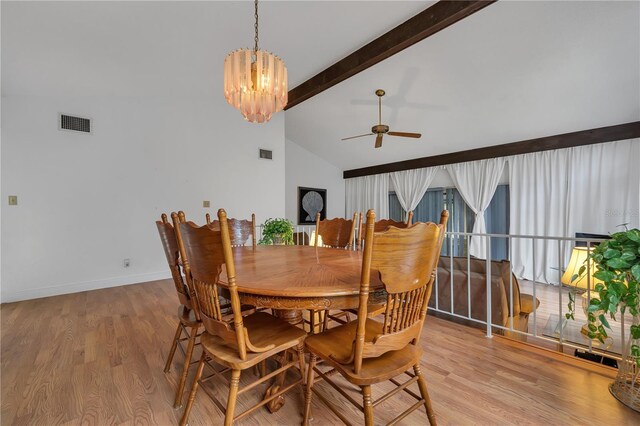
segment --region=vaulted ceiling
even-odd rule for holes
[[[452,152],[640,120],[640,2],[545,2],[498,1],[434,35],[304,102],[286,111],[286,137],[344,170]],[[344,141],[340,138],[369,132],[372,125],[377,123],[377,108],[374,90],[384,88],[388,95],[383,99],[382,121],[397,131],[420,132],[424,135],[420,140],[386,137],[382,149],[373,149],[375,136]]]

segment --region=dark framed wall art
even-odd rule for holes
[[[326,219],[326,207],[327,193],[326,189],[311,188],[303,187],[298,187],[298,225],[315,224],[316,215],[319,211],[321,220]]]

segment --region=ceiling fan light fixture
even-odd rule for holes
[[[238,49],[228,54],[224,62],[224,93],[226,101],[241,112],[246,121],[257,123],[263,123],[269,121],[274,114],[284,109],[288,101],[288,93],[287,70],[283,61],[276,55],[258,48],[258,1],[255,0],[255,49]]]

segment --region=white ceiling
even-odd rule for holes
[[[534,2],[500,1],[286,112],[286,137],[344,170],[359,167],[640,120],[640,2],[611,2]],[[253,2],[1,2],[2,96],[152,96],[207,97],[222,96],[222,64],[224,56],[233,49],[253,44]],[[287,64],[292,88],[435,2],[364,1],[348,2],[303,1],[261,2],[260,46],[281,55]],[[424,133],[421,140],[386,137],[382,149],[373,149],[373,137],[341,142],[339,138],[368,132],[377,119],[374,90],[382,87],[388,92],[383,107],[383,121],[394,130]]]
[[[253,46],[254,14],[252,1],[212,2],[165,2],[159,1],[137,2],[19,2],[1,1],[2,21],[2,95],[70,96],[222,96],[222,64],[227,53],[237,48]],[[434,2],[268,1],[260,3],[260,46],[281,56],[288,66],[290,87],[294,87],[348,54],[411,17]]]
[[[408,49],[310,99],[286,112],[286,137],[344,170],[445,153],[640,120],[640,2],[521,2],[499,1]],[[382,149],[373,149],[374,136],[342,142],[340,138],[369,132],[377,117],[374,91],[381,87],[388,92],[382,107],[383,123],[389,124],[392,130],[423,133],[421,140],[386,137]]]

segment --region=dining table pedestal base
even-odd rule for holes
[[[273,309],[274,313],[276,317],[280,318],[289,323],[293,325],[297,325],[303,323],[303,318],[301,310],[291,309]]]

